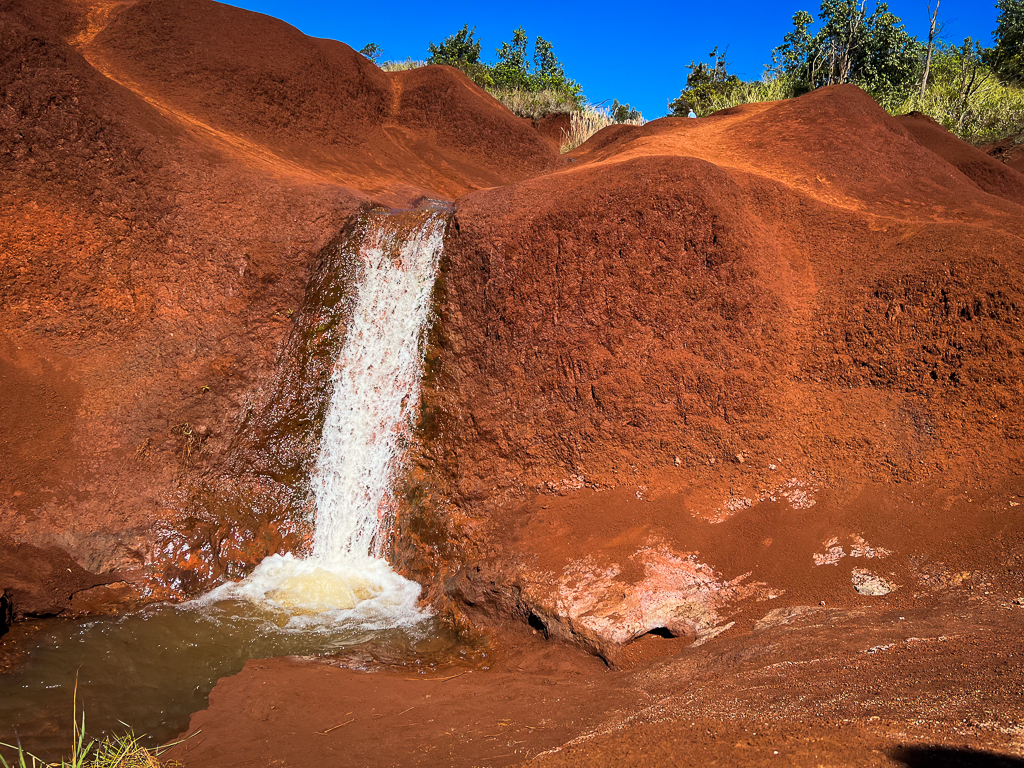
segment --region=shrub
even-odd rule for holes
[[[383,53],[383,49],[375,43],[369,43],[359,50],[359,53],[377,64]]]
[[[563,132],[563,140],[559,151],[564,154],[577,148],[599,131],[612,125],[619,124],[644,125],[646,121],[639,112],[633,111],[636,116],[626,120],[617,121],[610,111],[595,105],[587,105],[581,110],[572,112],[570,118],[570,128],[568,132]]]
[[[681,92],[679,97],[669,103],[670,114],[678,116],[687,116],[692,109],[699,116],[704,116],[715,110],[714,104],[723,101],[728,101],[731,97],[731,92],[742,85],[738,77],[727,72],[728,65],[724,50],[720,55],[717,47],[709,54],[712,64],[691,61],[687,68],[690,70],[686,80],[686,88]]]
[[[624,104],[620,104],[617,100],[613,100],[610,112],[611,118],[617,123],[632,123],[637,120],[642,120],[642,116],[640,112],[632,108],[628,103]]]
[[[474,39],[476,27],[470,30],[467,23],[462,29],[446,38],[436,47],[432,42],[427,44],[430,54],[426,62],[430,64],[444,64],[454,66],[458,66],[463,63],[474,64],[480,62],[481,43]]]
[[[470,29],[467,23],[461,30],[446,38],[440,45],[429,44],[430,55],[427,64],[445,64],[459,68],[477,85],[487,90],[518,115],[524,117],[537,117],[552,111],[567,112],[579,110],[582,106],[581,85],[565,76],[563,65],[554,54],[552,44],[539,36],[535,39],[532,59],[528,56],[529,38],[521,26],[513,31],[511,40],[496,49],[498,60],[494,65],[481,60],[481,43],[474,37],[476,28]],[[549,111],[541,112],[546,107]]]
[[[933,75],[923,97],[916,92],[897,107],[890,110],[896,115],[915,110],[930,116],[959,137],[976,144],[987,143],[1024,132],[1024,90],[1001,82],[992,69],[983,63],[983,52],[977,44],[967,39],[962,46],[942,46],[936,52],[932,68]]]

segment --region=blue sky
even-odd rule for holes
[[[582,84],[584,93],[592,103],[617,99],[641,110],[649,120],[666,114],[667,104],[685,85],[687,63],[706,56],[715,46],[727,47],[732,71],[745,79],[759,79],[773,49],[791,27],[792,14],[798,10],[817,11],[818,1],[788,0],[781,2],[755,2],[751,0],[651,1],[634,4],[596,0],[579,7],[542,2],[485,3],[450,0],[443,2],[324,2],[320,0],[238,0],[234,5],[281,18],[309,35],[340,40],[357,49],[372,41],[383,48],[385,59],[425,59],[428,41],[437,43],[467,23],[477,27],[477,38],[482,40],[485,60],[494,61],[494,49],[510,37],[514,27],[523,26],[531,40],[538,34],[551,42],[568,75]],[[989,46],[996,23],[995,0],[941,0],[940,21],[945,23],[943,38],[956,43],[969,35]],[[920,38],[927,35],[928,15],[927,0],[890,0],[889,9],[903,20],[909,32]]]

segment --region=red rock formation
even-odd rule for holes
[[[557,162],[557,155],[527,122],[514,117],[455,70],[444,68],[386,75],[342,43],[314,40],[273,19],[211,2],[9,2],[0,3],[0,90],[6,95],[0,115],[0,255],[0,399],[7,405],[0,429],[0,537],[69,553],[79,565],[109,581],[139,577],[141,567],[154,557],[158,521],[188,506],[196,479],[219,468],[240,422],[269,388],[319,252],[359,206],[370,201],[406,205],[419,196],[452,197],[476,188],[515,181]],[[44,562],[4,557],[0,580],[19,612],[57,612],[96,578],[68,583],[49,580]],[[251,560],[284,543],[285,534],[247,531],[228,544]],[[220,517],[199,526],[213,557],[240,526]],[[267,508],[276,490],[244,484],[232,503]],[[449,110],[457,131],[439,121],[437,103]]]
[[[919,119],[894,120],[854,86],[825,89],[791,101],[726,110],[705,120],[662,119],[641,128],[615,128],[576,151],[569,169],[461,198],[446,253],[446,294],[434,385],[427,399],[437,435],[421,462],[426,493],[453,499],[466,519],[449,538],[470,540],[456,593],[472,606],[542,622],[549,633],[575,639],[612,659],[619,644],[654,628],[701,633],[724,621],[723,604],[790,595],[855,601],[852,555],[830,570],[815,567],[814,553],[857,539],[900,553],[889,577],[912,582],[907,558],[957,559],[966,539],[983,542],[998,532],[1019,544],[1024,524],[1011,510],[1021,485],[1021,402],[1023,177]],[[877,513],[852,502],[866,485],[904,487],[912,499],[950,509],[963,490],[989,488],[985,509],[953,507],[940,529],[884,491]],[[970,547],[974,566],[998,569],[1010,591],[1021,581],[1005,568],[1005,547]],[[872,517],[891,520],[896,508],[906,517],[903,526],[875,528]],[[740,530],[724,541],[715,526],[735,517]],[[730,555],[740,539],[756,558]],[[551,494],[574,500],[543,509]]]
[[[484,620],[511,615],[616,660],[624,643],[651,630],[708,638],[762,600],[783,611],[803,603],[879,600],[856,592],[851,577],[904,594],[961,583],[1013,588],[1021,450],[1022,177],[916,116],[894,121],[854,86],[830,88],[784,103],[741,106],[701,120],[672,119],[606,129],[566,159],[558,157],[551,125],[517,119],[456,71],[442,66],[386,75],[342,43],[310,39],[279,21],[203,0],[37,3],[7,0],[3,12],[2,211],[0,396],[15,407],[0,424],[0,534],[38,557],[0,559],[17,612],[56,612],[95,584],[166,574],[183,593],[278,550],[301,546],[302,478],[326,368],[310,326],[327,274],[343,273],[336,237],[363,204],[408,205],[423,195],[457,200],[438,297],[419,451],[394,548],[402,567]],[[51,547],[77,562],[68,578],[42,572]],[[78,607],[125,598],[120,586],[80,595]]]

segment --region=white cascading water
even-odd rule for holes
[[[333,390],[326,417],[313,483],[316,503],[316,522],[312,557],[301,559],[288,554],[268,557],[242,582],[223,585],[207,595],[204,602],[228,599],[245,599],[289,615],[288,624],[297,628],[314,624],[355,623],[368,630],[410,625],[425,618],[417,604],[420,586],[398,575],[382,557],[383,540],[393,520],[394,501],[392,486],[418,405],[423,361],[422,337],[430,311],[431,291],[442,248],[447,214],[435,211],[423,214],[422,223],[407,234],[393,216],[373,212],[360,253],[363,275],[344,346],[333,373]]]

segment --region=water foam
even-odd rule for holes
[[[397,218],[382,212],[369,213],[360,250],[362,278],[343,349],[332,375],[333,388],[313,479],[316,517],[312,557],[303,560],[287,554],[268,557],[244,581],[222,585],[199,600],[208,605],[225,600],[244,600],[272,613],[281,629],[300,629],[338,623],[373,629],[412,626],[428,616],[417,604],[421,587],[394,572],[383,556],[386,534],[392,524],[395,505],[392,487],[418,406],[423,360],[423,335],[429,318],[431,291],[441,252],[447,215],[437,211],[421,213],[418,225],[408,231],[408,214]]]

